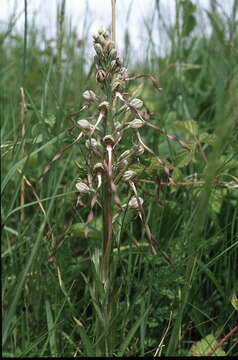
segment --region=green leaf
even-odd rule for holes
[[[24,164],[27,159],[35,155],[46,148],[48,146],[52,144],[63,137],[65,135],[65,131],[63,131],[63,132],[52,139],[46,143],[41,146],[41,147],[37,149],[27,156],[26,156],[13,165],[5,176],[5,177],[2,182],[1,187],[1,192],[2,194],[4,190],[9,181],[15,174],[16,170]]]
[[[236,295],[234,293],[231,298],[231,303],[235,310],[238,311],[238,299]]]
[[[74,320],[78,326],[78,330],[80,334],[81,339],[83,344],[86,356],[91,357],[95,356],[94,348],[92,343],[85,330],[83,325],[80,320],[76,319],[78,318],[73,317]]]
[[[133,326],[128,333],[127,336],[122,343],[120,347],[120,348],[119,352],[117,356],[121,357],[123,356],[131,341],[135,333],[143,321],[144,319],[147,315],[149,311],[149,309],[147,309],[143,315],[138,319],[137,320]]]
[[[177,151],[174,162],[175,163],[175,167],[180,168],[182,168],[186,166],[192,161],[193,161],[193,154],[185,149],[181,149]]]
[[[186,120],[188,121],[184,121],[184,124],[185,128],[191,135],[196,136],[198,135],[198,126],[196,121],[192,120]]]
[[[174,124],[175,128],[179,129],[184,130],[190,134],[190,135],[194,136],[198,136],[198,126],[196,121],[192,120],[187,120],[185,121],[176,121]]]
[[[216,141],[216,137],[215,134],[210,134],[205,132],[200,134],[199,135],[199,141],[202,143],[206,143],[210,145],[214,145],[215,141]]]
[[[183,12],[182,17],[183,15],[183,21],[182,36],[189,36],[189,35],[195,27],[196,25],[196,18],[194,15],[194,14],[196,10],[196,5],[193,4],[192,1],[188,0],[183,0],[182,2]]]
[[[102,224],[102,219],[98,217],[99,218],[93,219],[95,220],[92,226],[91,224],[89,227],[90,230],[87,238],[85,236],[84,229],[85,231],[85,223],[76,223],[71,225],[70,230],[72,236],[77,237],[84,239],[86,239],[98,240],[101,238]]]
[[[226,192],[225,188],[222,192],[220,189],[216,189],[218,190],[213,190],[210,195],[210,204],[213,211],[218,214],[220,211],[222,203],[224,197],[224,193]]]
[[[190,355],[193,356],[206,356],[214,349],[218,342],[217,341],[217,340],[213,334],[209,334],[204,338],[202,340],[195,343],[190,350]],[[219,348],[211,355],[216,356],[224,356],[227,354],[220,348]]]
[[[50,304],[48,300],[47,299],[45,305],[46,309],[46,313],[48,330],[49,341],[51,353],[52,357],[55,357],[57,354],[57,348],[56,337],[55,326],[52,313]]]
[[[53,114],[49,114],[44,120],[46,124],[50,126],[51,128],[55,125],[56,121],[56,116]]]

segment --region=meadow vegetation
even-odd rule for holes
[[[126,34],[124,50],[121,55],[128,68],[127,76],[121,72],[115,86],[115,79],[123,65],[112,50],[109,55],[115,63],[109,83],[104,85],[104,73],[99,59],[88,63],[86,43],[100,53],[97,43],[103,48],[107,36],[103,31],[92,40],[87,37],[87,28],[80,39],[69,23],[64,0],[59,7],[56,39],[48,39],[44,30],[37,28],[29,20],[25,22],[24,33],[16,33],[12,16],[6,28],[1,27],[0,40],[1,171],[2,270],[3,355],[9,357],[153,356],[238,355],[237,337],[238,247],[238,25],[238,1],[234,0],[229,14],[215,1],[211,1],[210,10],[202,10],[191,0],[176,0],[176,23],[170,24],[164,21],[159,0],[153,1],[153,17],[144,21],[148,41],[142,44],[147,55],[143,61],[135,60],[130,48],[130,28]],[[102,270],[103,238],[105,241],[105,193],[109,189],[111,193],[114,241],[111,245],[109,263],[105,262]],[[150,39],[154,15],[160,20],[158,30],[166,41],[166,48],[162,53]],[[121,135],[123,139],[113,159],[115,167],[110,170],[108,157],[111,138],[105,146],[105,135],[114,135],[113,142]],[[95,122],[100,114],[105,117],[112,102],[115,117],[108,130]],[[109,177],[103,177],[101,194],[100,173],[92,173],[99,162]],[[128,159],[130,167],[120,174],[126,180],[119,186],[120,172]],[[147,113],[150,126],[143,126],[140,122]],[[82,130],[85,137],[81,143],[77,138]],[[141,99],[143,103],[130,103],[131,99]],[[86,119],[94,124],[87,131]],[[96,117],[90,106],[100,110]],[[129,154],[137,146],[136,157]],[[123,75],[130,77],[131,81],[123,81]],[[94,134],[98,143],[92,146]],[[151,75],[146,77],[136,77],[140,74]],[[144,139],[145,148],[138,139]],[[114,178],[110,174],[118,170]]]

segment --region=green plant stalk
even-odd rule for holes
[[[103,245],[102,266],[102,270],[101,279],[103,284],[109,285],[110,271],[110,261],[111,257],[113,240],[112,221],[112,215],[113,211],[112,202],[112,193],[110,180],[106,173],[104,177],[103,194],[103,238],[104,236]],[[105,90],[107,98],[107,100],[110,104],[110,108],[105,119],[104,126],[104,135],[111,134],[113,126],[112,121],[112,97],[110,91],[110,84],[106,84]],[[104,153],[105,159],[107,163],[107,153],[106,148]]]
[[[99,290],[98,299],[101,303],[102,307],[101,309],[104,322],[103,327],[99,319],[97,319],[97,332],[100,338],[103,332],[104,335],[96,348],[97,356],[112,356],[111,351],[109,331],[110,323],[110,267],[113,241],[112,220],[113,209],[112,198],[112,193],[110,181],[108,174],[104,174],[103,187],[103,245],[100,272],[100,280],[102,285],[103,291],[101,291],[101,286],[94,287]],[[112,127],[112,117],[111,106],[104,120],[104,135],[110,134]],[[104,88],[107,96],[107,100],[112,106],[112,100],[110,92],[110,84],[106,83]],[[107,164],[108,162],[108,156],[106,148],[104,154],[104,159]]]
[[[103,199],[103,232],[104,240],[103,245],[102,268],[102,277],[101,279],[103,284],[107,285],[109,281],[110,273],[110,261],[112,250],[113,237],[112,228],[112,197],[109,180],[107,179],[104,180]]]

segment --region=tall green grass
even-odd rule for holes
[[[162,23],[160,29],[168,45],[164,56],[154,43],[152,49],[143,48],[150,53],[145,62],[136,64],[134,68],[157,77],[164,92],[155,94],[149,82],[140,80],[141,86],[136,84],[131,87],[154,114],[154,123],[188,142],[194,151],[194,158],[189,158],[172,143],[148,130],[144,135],[147,143],[154,151],[174,164],[173,176],[177,182],[205,181],[200,185],[175,186],[161,188],[156,198],[153,185],[145,198],[147,214],[151,229],[162,248],[171,255],[173,266],[164,262],[159,255],[154,257],[150,255],[143,229],[139,221],[126,216],[120,222],[114,250],[111,319],[108,331],[112,355],[120,356],[187,355],[203,350],[191,346],[211,334],[219,341],[237,325],[237,314],[230,301],[231,296],[237,292],[237,198],[238,162],[237,158],[238,50],[237,14],[238,2],[234,0],[231,14],[226,15],[218,5],[202,13],[211,30],[208,34],[203,32],[199,8],[187,1],[176,1],[176,20],[174,24]],[[74,146],[55,163],[40,185],[37,181],[44,168],[57,152],[73,140],[68,130],[72,125],[66,115],[77,112],[82,104],[81,93],[87,89],[93,89],[93,68],[85,67],[86,58],[85,39],[78,44],[76,31],[67,27],[67,14],[62,0],[59,16],[57,39],[48,41],[45,33],[27,21],[24,34],[14,33],[14,25],[10,24],[1,34],[0,67],[2,186],[2,258],[3,354],[10,357],[59,356],[94,356],[98,345],[105,335],[99,331],[94,318],[104,321],[95,296],[94,283],[99,256],[97,249],[101,239],[102,221],[99,213],[95,216],[90,237],[86,240],[83,231],[86,212],[76,209],[75,179],[79,176],[74,162],[80,163],[83,155],[80,145]],[[20,87],[24,87],[27,106],[25,135],[21,136],[21,106]],[[159,169],[154,164],[144,163],[145,176],[165,180]],[[237,355],[236,335],[232,335],[222,347],[226,355]],[[23,174],[32,186],[26,185],[25,194],[24,217],[21,221],[20,193]],[[162,19],[160,1],[153,3],[158,19]],[[152,20],[148,18],[146,30],[150,40]],[[128,62],[133,54],[127,48]],[[208,344],[208,353],[214,345]],[[129,40],[126,36],[125,50]]]

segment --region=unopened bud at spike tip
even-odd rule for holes
[[[103,35],[99,35],[97,39],[97,41],[101,46],[105,46],[104,45],[106,41]]]

